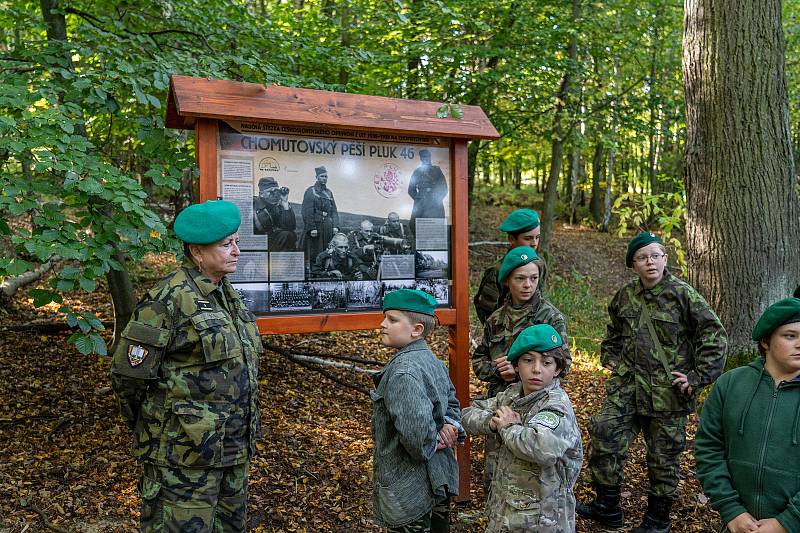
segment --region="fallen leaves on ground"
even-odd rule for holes
[[[30,506],[34,503],[54,525],[76,532],[116,532],[137,530],[139,500],[136,489],[139,467],[129,454],[130,436],[118,415],[108,378],[109,360],[81,356],[66,342],[70,333],[47,335],[15,332],[0,328],[0,532],[44,531],[42,519]],[[358,532],[375,530],[371,520],[371,403],[365,395],[343,387],[270,351],[260,362],[260,394],[264,436],[251,463],[249,491],[250,526],[255,531],[315,532],[320,531]],[[558,263],[594,276],[601,290],[613,290],[628,278],[615,262],[624,248],[620,240],[592,232],[560,227],[553,241]],[[376,332],[339,332],[300,336],[271,336],[270,340],[288,348],[299,347],[325,353],[356,355],[386,361],[391,353],[380,346]],[[695,478],[691,445],[683,455],[680,496],[672,512],[675,533],[712,531],[716,519]],[[575,406],[588,454],[588,417],[598,409],[604,396],[602,375],[592,354],[578,351],[571,375],[565,386]],[[630,449],[623,498],[626,514],[626,532],[637,525],[646,506],[647,479],[643,443],[639,437]],[[470,500],[455,507],[453,531],[483,531],[482,439],[473,439]],[[35,310],[22,298],[9,315],[2,316],[3,325],[52,319],[52,309]],[[72,303],[111,319],[107,295],[101,292]],[[503,251],[471,254],[471,274],[474,278]],[[436,354],[446,357],[446,330],[439,328],[430,342]],[[327,368],[341,378],[370,387],[369,376]],[[578,498],[589,498],[589,475],[585,468],[575,489]],[[603,531],[579,518],[578,532]],[[474,378],[470,388],[473,396],[483,388]],[[689,423],[689,442],[693,442],[696,419]],[[490,220],[480,227],[495,227],[498,221]]]

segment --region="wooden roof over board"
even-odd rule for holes
[[[310,124],[335,128],[377,131],[386,133],[417,134],[443,137],[498,140],[499,134],[479,106],[462,105],[463,118],[437,118],[436,113],[442,102],[410,100],[288,87],[172,75],[167,104],[166,127],[184,129],[193,128],[197,118],[244,120],[293,125]]]

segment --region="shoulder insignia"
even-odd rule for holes
[[[557,428],[560,422],[561,417],[557,414],[553,412],[549,411],[541,411],[534,416],[532,420],[533,423],[542,425],[552,430]]]
[[[196,306],[199,311],[212,311],[215,309],[214,308],[210,301],[201,299],[196,299],[195,302]]]
[[[128,359],[131,367],[135,367],[141,364],[145,360],[148,355],[149,351],[140,345],[136,345],[130,344],[127,349]]]

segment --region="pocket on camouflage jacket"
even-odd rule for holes
[[[231,407],[230,402],[197,401],[188,399],[173,401],[167,427],[168,436],[167,459],[171,465],[182,467],[210,467],[219,466],[222,461],[223,442],[225,435],[225,426]]]
[[[169,338],[170,333],[168,329],[156,327],[140,322],[131,320],[126,327],[122,334],[114,355],[112,363],[112,372],[125,377],[149,380],[158,378],[160,366]]]

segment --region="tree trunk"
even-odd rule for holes
[[[612,186],[614,178],[616,146],[617,118],[617,102],[615,100],[611,102],[611,113],[610,136],[612,140],[609,150],[604,203],[604,214],[602,224],[602,231],[608,233],[612,216],[613,192]],[[614,57],[613,77],[614,82],[612,90],[616,90],[619,85],[620,59],[618,55]],[[616,26],[619,27],[619,19]]]
[[[555,217],[555,207],[558,193],[557,189],[562,163],[563,154],[564,134],[562,122],[567,100],[570,90],[570,85],[577,59],[577,23],[580,17],[580,0],[572,0],[572,22],[576,29],[571,33],[568,46],[568,55],[571,61],[571,65],[566,71],[560,81],[554,113],[551,149],[551,167],[545,188],[541,222],[541,235],[538,249],[547,254],[549,248]]]
[[[603,218],[603,212],[601,186],[601,178],[605,172],[604,157],[604,153],[602,141],[598,140],[596,144],[592,161],[592,182],[591,193],[590,210],[595,223],[601,223]]]
[[[468,148],[467,152],[468,158],[467,165],[468,163],[468,210],[473,204],[473,192],[475,180],[478,151],[480,150],[480,141],[476,140],[468,143]]]
[[[121,266],[121,271],[110,270],[106,275],[114,306],[115,320],[114,345],[122,330],[129,320],[136,302],[123,254],[117,247],[116,243],[112,243],[115,250],[115,258]],[[61,12],[58,0],[40,0],[43,20],[46,26],[46,32],[49,41],[67,41],[65,14]],[[88,135],[82,123],[76,132],[88,139]],[[72,70],[71,58],[67,52],[67,60]]]
[[[765,308],[779,299],[789,296],[800,279],[800,262],[796,259],[800,244],[800,202],[796,193],[790,135],[782,24],[781,1],[719,2],[712,0],[685,0],[686,13],[683,40],[683,78],[686,103],[686,143],[684,161],[687,197],[687,248],[691,282],[703,293],[721,317],[730,337],[730,356],[756,349],[749,337],[754,324]]]
[[[569,218],[570,224],[575,224],[577,215],[577,194],[580,171],[580,149],[577,141],[572,148],[570,159],[569,193],[570,202],[569,205]]]

